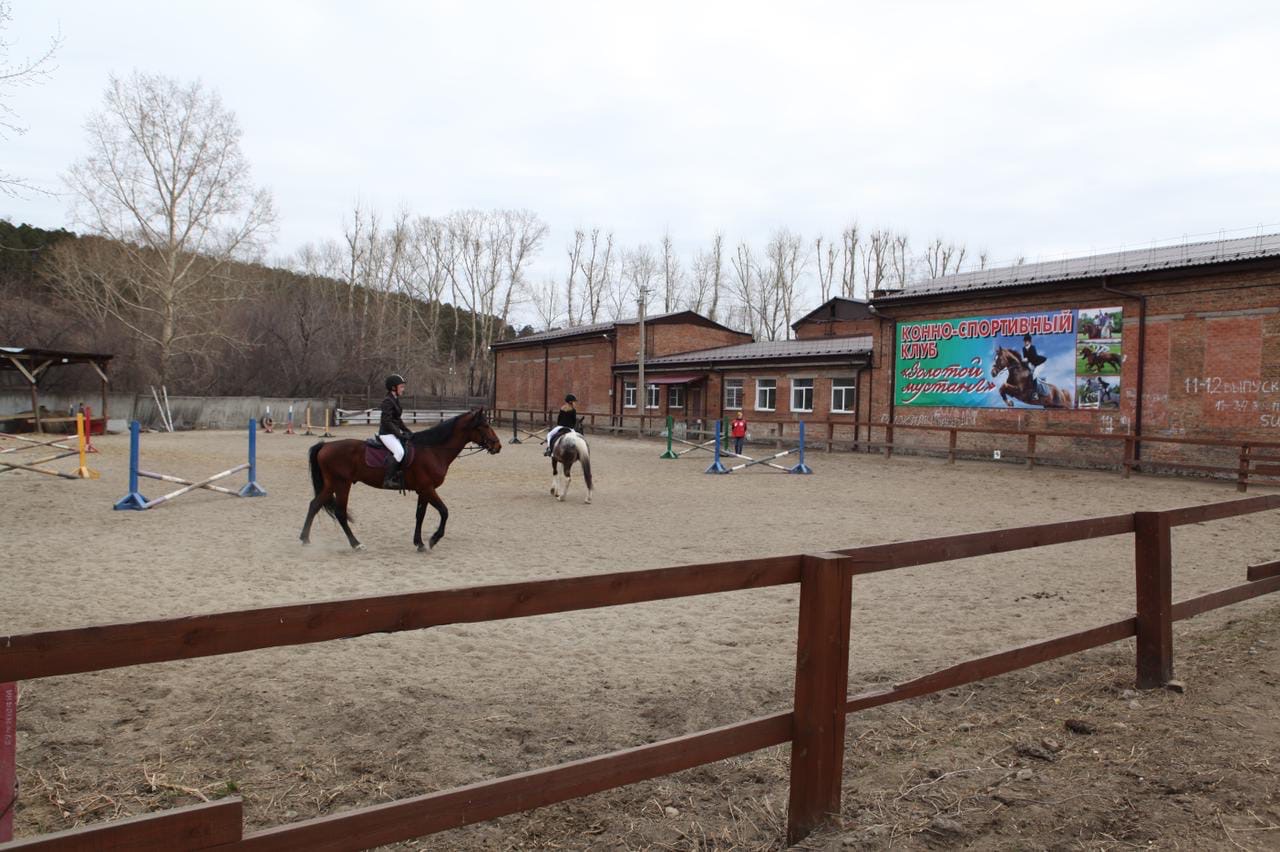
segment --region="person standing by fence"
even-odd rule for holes
[[[747,423],[745,420],[743,412],[739,411],[730,426],[730,434],[734,441],[734,453],[737,455],[742,455],[744,447],[744,443],[747,430]]]

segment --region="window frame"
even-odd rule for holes
[[[668,396],[667,403],[668,409],[679,409],[683,410],[685,407],[685,386],[676,384],[668,385]]]
[[[856,377],[837,377],[832,379],[832,386],[830,414],[855,414],[857,405],[857,382]],[[851,401],[853,408],[837,407],[836,400],[836,391],[842,391],[846,400]]]
[[[660,385],[653,383],[647,383],[646,401],[645,410],[660,410],[661,406]]]
[[[756,391],[753,411],[774,412],[777,410],[777,379],[755,379],[755,388]],[[766,390],[772,391],[773,401],[773,407],[765,407],[761,406],[761,392]],[[762,385],[767,382],[767,386]]]
[[[624,381],[623,384],[623,408],[637,408],[637,383]]]
[[[735,411],[743,410],[743,405],[745,398],[745,380],[740,378],[734,379],[726,379],[724,389],[724,409]],[[729,395],[729,390],[735,390],[737,394],[736,402],[730,400]]]
[[[790,378],[790,411],[795,412],[812,413],[815,399],[815,379],[811,377]],[[807,391],[809,406],[796,406],[797,392],[803,392]],[[807,381],[807,385],[797,385]]]

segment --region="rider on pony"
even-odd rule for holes
[[[1038,372],[1043,365],[1047,361],[1047,357],[1039,354],[1032,342],[1031,334],[1026,334],[1023,338],[1022,360],[1024,365],[1030,372],[1036,394],[1041,401],[1049,399],[1051,395],[1046,383],[1038,376]]]
[[[387,467],[382,488],[388,489],[400,486],[401,464],[404,458],[404,449],[402,441],[406,441],[413,435],[401,419],[403,411],[400,399],[404,392],[406,384],[405,380],[400,374],[392,374],[386,378],[385,383],[388,393],[381,405],[381,415],[378,438],[381,442],[392,454],[393,460]]]
[[[547,434],[547,448],[544,452],[544,456],[551,456],[557,439],[565,432],[574,430],[577,426],[578,416],[575,404],[577,400],[575,394],[570,393],[565,396],[565,404],[561,406],[558,413],[556,425]]]

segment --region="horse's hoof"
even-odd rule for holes
[[[417,551],[421,553],[422,552],[426,552],[428,549],[426,545],[421,543],[417,545]]]
[[[358,544],[353,545],[353,551],[363,551],[367,548],[361,543],[356,543]]]

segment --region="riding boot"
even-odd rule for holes
[[[384,476],[383,489],[392,489],[400,487],[400,483],[401,463],[393,458],[388,463]]]
[[[544,451],[544,457],[549,457],[552,455],[553,447],[553,442],[548,442],[546,449]]]

